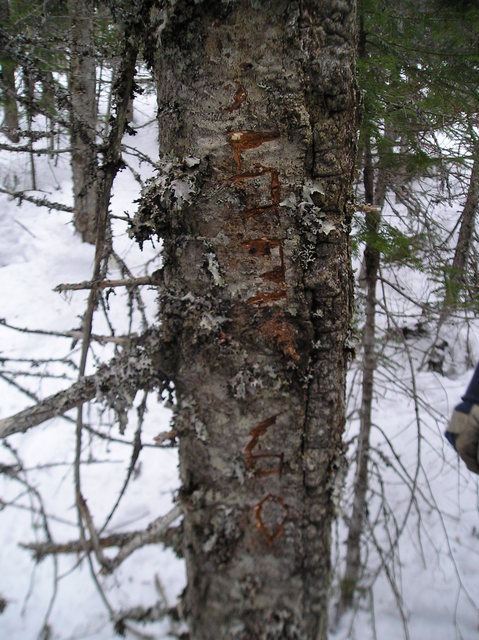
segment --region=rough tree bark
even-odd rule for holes
[[[94,54],[93,31],[93,3],[88,0],[68,0],[67,5],[71,28],[69,87],[71,111],[70,116],[70,131],[72,151],[71,159],[74,199],[74,222],[75,228],[85,242],[95,244],[97,225],[97,159],[96,136],[97,112],[96,89],[96,62]]]
[[[193,2],[179,0],[167,10],[156,9],[156,68],[159,102],[159,138],[164,170],[145,193],[132,230],[140,242],[155,234],[164,238],[163,292],[160,297],[162,332],[173,368],[177,400],[175,425],[180,441],[181,502],[184,510],[184,550],[189,578],[185,601],[192,639],[322,639],[326,637],[330,564],[330,527],[333,516],[334,488],[344,422],[344,384],[348,344],[351,280],[348,239],[350,190],[357,131],[357,98],[353,66],[354,52],[355,4],[354,0]]]

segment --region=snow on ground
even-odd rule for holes
[[[426,347],[428,338],[391,342],[384,365],[378,370],[373,437],[373,475],[368,511],[375,528],[368,538],[368,579],[372,585],[355,613],[345,616],[330,637],[334,640],[402,639],[427,640],[473,639],[478,636],[479,550],[478,486],[476,478],[467,471],[442,437],[447,417],[468,383],[472,362],[479,360],[479,323],[447,325],[446,377],[420,368],[420,346]],[[55,588],[55,570],[59,576],[56,596],[49,617],[52,640],[115,638],[107,611],[93,583],[87,563],[78,564],[77,556],[59,556],[57,568],[49,557],[34,567],[30,554],[17,543],[46,540],[39,500],[31,498],[26,485],[35,490],[49,519],[50,535],[55,542],[77,539],[71,462],[74,455],[74,425],[61,417],[9,439],[9,448],[0,447],[0,464],[15,465],[17,451],[27,471],[21,475],[24,485],[4,474],[0,474],[0,500],[10,504],[0,512],[1,567],[0,592],[8,604],[0,619],[0,637],[18,640],[36,639],[41,629]],[[90,280],[94,248],[83,244],[73,233],[70,214],[42,209],[25,202],[20,208],[6,196],[0,194],[0,316],[13,326],[63,332],[79,328],[87,296],[85,291],[60,295],[52,290],[58,283]],[[0,357],[5,359],[38,358],[37,371],[60,378],[17,376],[18,369],[31,374],[32,368],[22,362],[5,360],[0,370],[0,417],[6,417],[35,401],[7,381],[13,379],[40,398],[72,384],[77,372],[66,362],[44,362],[40,359],[70,359],[78,363],[79,345],[66,338],[19,332],[0,325]],[[158,599],[157,576],[172,606],[185,584],[184,566],[171,552],[154,545],[133,554],[112,577],[99,577],[111,605],[118,608],[154,604]],[[106,528],[111,532],[139,529],[171,508],[178,483],[176,450],[152,448],[142,450],[141,463],[118,512]],[[83,457],[91,463],[82,469],[82,488],[97,525],[103,522],[122,485],[129,462],[130,447],[85,437]],[[71,203],[71,185],[67,154],[52,159],[35,158],[39,191],[56,202]],[[158,247],[146,246],[142,253],[129,238],[123,221],[114,221],[114,248],[136,276],[158,269]],[[0,183],[8,188],[29,189],[29,157],[1,152],[0,157]],[[139,186],[130,170],[124,170],[115,183],[112,210],[115,216],[134,211]],[[168,428],[169,412],[151,396],[143,432],[143,443],[152,444],[154,436]],[[426,277],[397,269],[395,275],[411,296],[432,297],[434,286]],[[118,289],[109,299],[109,318],[119,336],[128,329],[127,298]],[[154,158],[156,140],[155,125],[144,126],[127,142]],[[154,95],[146,94],[136,101],[136,127],[154,120]],[[334,557],[337,568],[344,553],[345,526],[339,518]],[[148,633],[161,640],[171,638],[167,622],[148,627]],[[152,173],[152,166],[129,156],[128,163],[145,179]],[[389,290],[389,308],[411,312],[403,297]],[[150,322],[155,314],[155,293],[147,288],[143,293]],[[137,420],[133,409],[125,436],[112,432],[116,439],[131,441]],[[99,310],[95,316],[94,333],[108,334],[106,319]],[[394,552],[385,559],[389,572],[381,571],[381,549],[389,549],[392,540]],[[93,408],[86,421],[98,425],[108,421]],[[352,403],[357,402],[356,365],[351,370]],[[94,344],[93,356],[105,359],[112,351]],[[348,427],[347,440],[357,432],[358,422],[354,417]],[[112,259],[109,276],[113,278],[121,276],[118,264]],[[455,207],[441,213],[446,219],[458,214]],[[418,414],[410,390],[414,384],[417,390]],[[141,329],[141,315],[135,312],[135,329]],[[95,359],[90,356],[89,371],[95,370]]]
[[[19,207],[2,193],[0,201],[0,276],[1,318],[18,327],[63,332],[79,328],[88,292],[54,293],[55,285],[90,280],[95,248],[82,243],[74,233],[70,213],[47,210],[26,202]],[[54,564],[49,557],[34,567],[29,552],[18,547],[18,542],[45,541],[41,515],[29,512],[30,500],[24,486],[0,474],[0,500],[14,503],[1,511],[1,554],[0,595],[8,601],[0,620],[0,638],[27,640],[38,637],[54,590]],[[28,473],[23,477],[41,495],[45,512],[53,517],[49,521],[51,538],[58,542],[78,538],[72,472],[75,442],[74,424],[57,418],[9,440],[9,444],[18,451]],[[91,578],[86,562],[79,567],[76,555],[59,556],[57,595],[49,618],[53,640],[115,638],[108,615]],[[117,532],[141,529],[171,508],[178,483],[176,450],[151,447],[142,451],[135,478],[106,532]],[[167,593],[169,606],[174,604],[185,583],[183,564],[169,551],[155,545],[135,553],[110,577],[100,579],[114,608],[154,605],[160,598],[155,583],[156,575]],[[84,438],[84,459],[93,462],[82,469],[82,491],[99,526],[111,508],[125,478],[131,452],[128,446]],[[78,363],[80,347],[72,339],[18,332],[0,325],[0,358],[70,359]],[[54,160],[35,158],[38,188],[51,200],[71,205],[71,180],[67,155],[61,154]],[[114,222],[114,248],[135,276],[158,269],[158,247],[145,247],[142,253],[129,238],[123,221]],[[36,370],[65,378],[15,377],[18,383],[41,398],[69,385],[76,380],[76,371],[66,363],[39,363]],[[135,102],[135,127],[152,121],[126,141],[156,159],[155,96],[148,93]],[[0,156],[0,183],[8,188],[29,189],[29,158],[3,152]],[[140,186],[127,168],[115,184],[111,210],[116,216],[134,212]],[[170,413],[151,395],[143,431],[143,442],[152,445],[154,436],[168,428]],[[0,377],[0,417],[5,417],[34,402]],[[110,298],[109,318],[119,336],[128,329],[127,298],[119,289]],[[144,288],[143,295],[149,322],[155,317],[155,292]],[[146,180],[154,168],[128,155],[127,162]],[[7,361],[0,370],[8,378],[8,371],[32,371],[25,363]],[[125,436],[111,432],[119,440],[132,441],[137,419],[133,409]],[[95,316],[93,333],[109,335],[105,319],[100,311]],[[163,623],[151,628],[155,638],[168,638],[169,625]],[[12,452],[0,447],[0,464],[16,464]],[[94,356],[108,359],[108,349],[93,345]],[[122,277],[118,265],[112,259],[109,277]],[[101,419],[94,407],[86,421],[97,425]],[[134,330],[141,329],[141,317],[137,311]],[[95,370],[95,361],[90,355],[89,371]],[[36,472],[36,465],[51,465]]]

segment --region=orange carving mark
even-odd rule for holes
[[[292,335],[294,328],[289,323],[285,321],[272,320],[262,325],[262,333],[273,342],[283,353],[286,356],[297,362],[300,358],[296,351]]]
[[[237,184],[243,181],[257,177],[270,172],[271,178],[270,196],[272,204],[254,207],[246,210],[242,215],[245,220],[257,216],[270,212],[278,216],[278,209],[281,197],[281,185],[279,179],[279,173],[277,169],[257,165],[254,172],[246,173],[242,173],[232,176],[230,180]]]
[[[247,300],[247,304],[251,306],[254,305],[259,305],[266,304],[284,299],[287,297],[286,292],[284,291],[277,292],[267,292],[258,294],[252,297]]]
[[[288,518],[289,514],[289,510],[282,497],[267,494],[254,508],[255,514],[256,525],[263,535],[268,545],[272,545],[274,541],[278,539],[283,534],[284,525]],[[269,529],[263,521],[263,509],[268,502],[275,503],[280,506],[284,513],[283,518],[275,528]]]
[[[267,142],[272,141],[280,137],[278,132],[272,132],[245,130],[240,131],[235,131],[228,134],[228,142],[232,145],[234,158],[238,173],[241,173],[242,161],[241,154],[248,150],[256,148]]]
[[[271,169],[271,198],[272,202],[275,207],[279,206],[281,195],[281,185],[279,179],[279,172],[275,169]]]
[[[274,425],[279,414],[276,414],[258,424],[250,431],[251,439],[245,447],[247,468],[253,471],[255,477],[263,477],[276,474],[280,475],[282,470],[284,454],[253,453],[253,450],[258,446],[260,437],[273,425]],[[279,461],[278,466],[262,469],[255,469],[256,461],[260,459],[275,459]]]
[[[233,104],[229,107],[225,108],[225,111],[232,112],[240,108],[243,103],[247,98],[248,94],[244,86],[239,85],[233,99],[234,100]]]

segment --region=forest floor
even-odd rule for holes
[[[404,338],[404,327],[417,328],[417,312],[393,288],[386,294],[391,314],[379,320],[381,335],[387,335],[376,379],[371,487],[368,508],[368,527],[364,594],[356,611],[343,617],[331,634],[331,640],[444,640],[477,638],[479,633],[479,497],[477,480],[459,461],[442,434],[452,408],[464,391],[479,356],[479,322],[458,320],[442,328],[444,376],[419,365],[434,336],[433,324],[425,319],[421,335]],[[47,618],[50,640],[115,639],[104,598],[115,610],[160,603],[173,606],[185,585],[184,565],[172,551],[153,544],[131,555],[112,576],[99,576],[104,596],[96,588],[87,562],[74,555],[49,556],[37,564],[19,543],[74,540],[78,538],[72,463],[75,449],[74,411],[68,417],[51,420],[23,435],[12,436],[0,449],[0,595],[7,605],[0,617],[0,638],[28,640],[38,637]],[[6,417],[75,381],[81,343],[71,336],[49,335],[79,330],[88,292],[83,290],[62,294],[52,291],[58,284],[89,281],[92,273],[94,248],[81,242],[74,233],[70,213],[53,211],[0,194],[0,418]],[[169,429],[170,411],[151,393],[141,435],[144,447],[122,501],[107,526],[106,533],[138,530],[171,509],[179,483],[176,449],[153,446],[155,436]],[[131,446],[138,420],[137,409],[142,399],[139,393],[124,435],[110,427],[112,416],[93,405],[84,421],[116,439],[114,443],[91,434],[83,440],[81,488],[99,529],[104,524],[123,484],[131,458]],[[0,157],[0,187],[71,205],[71,180],[68,155],[34,157],[37,191],[31,191],[30,155],[1,152]],[[145,286],[141,292],[146,314],[121,289],[112,290],[94,316],[94,334],[123,336],[154,321],[156,309],[155,291]],[[124,220],[114,220],[114,250],[136,277],[153,272],[159,267],[159,246],[146,245],[142,252],[129,237]],[[134,213],[140,189],[135,170],[143,181],[153,173],[154,167],[131,156],[126,157],[133,170],[124,169],[115,182],[111,211],[116,217]],[[124,141],[156,159],[155,96],[148,92],[135,102],[136,136]],[[359,362],[354,363],[349,374],[350,416],[346,437],[352,457],[358,425]],[[425,300],[433,287],[422,272],[415,276],[396,268],[397,282],[411,295]],[[128,631],[126,637],[174,638],[179,628],[165,621]],[[333,561],[338,575],[344,555],[345,525],[341,514],[335,527]],[[113,355],[115,347],[94,342],[88,363],[88,372]],[[445,218],[458,219],[459,201],[437,212]],[[110,260],[109,278],[121,277],[120,261]],[[344,506],[350,497],[353,464],[344,493]]]

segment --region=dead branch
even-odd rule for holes
[[[380,213],[381,211],[381,207],[368,204],[364,203],[356,203],[355,206],[355,210],[358,211],[366,213]]]
[[[100,537],[95,541],[91,539],[86,540],[86,551],[89,552],[94,551],[96,544],[102,549],[116,547],[123,551],[122,557],[118,560],[119,555],[108,563],[117,566],[137,549],[143,546],[162,543],[168,546],[176,546],[176,540],[180,531],[180,527],[171,527],[172,523],[181,515],[181,509],[177,505],[166,516],[160,517],[151,522],[146,529],[122,533],[116,533]],[[35,560],[40,561],[50,555],[69,554],[73,553],[82,554],[85,550],[82,542],[77,540],[60,543],[45,542],[19,543],[20,547],[33,552]]]
[[[62,149],[52,149],[49,147],[42,148],[33,148],[33,153],[37,155],[58,155],[64,153],[71,153],[72,149],[67,147]],[[20,146],[10,145],[4,143],[0,143],[0,150],[11,152],[32,152],[31,144]]]
[[[0,438],[4,438],[16,433],[23,433],[32,427],[40,424],[49,419],[62,415],[71,409],[94,398],[96,394],[96,375],[85,377],[67,389],[46,398],[35,405],[17,413],[13,416],[0,420]]]
[[[41,198],[37,198],[33,196],[26,195],[24,191],[12,191],[4,188],[0,188],[0,193],[3,193],[13,198],[18,200],[20,205],[24,201],[30,202],[38,206],[43,206],[49,209],[53,209],[71,213],[75,210],[70,206],[55,202],[50,201],[45,197]]]
[[[0,420],[0,439],[16,433],[21,433],[54,417],[62,415],[68,411],[94,398],[101,399],[105,398],[111,406],[115,406],[115,400],[129,394],[133,398],[138,389],[150,389],[156,386],[166,388],[168,376],[162,371],[161,362],[152,359],[158,352],[158,335],[152,331],[134,346],[98,369],[95,374],[83,377],[67,389],[63,390],[12,416]]]
[[[170,609],[159,603],[158,603],[150,607],[143,607],[139,606],[126,610],[121,611],[115,614],[115,629],[119,635],[124,635],[127,627],[126,621],[133,621],[142,623],[158,621],[168,616],[172,616],[178,620],[178,612],[177,608]]]
[[[9,324],[4,318],[0,318],[0,325],[19,332],[67,338],[71,338],[75,340],[79,340],[83,339],[83,331],[79,330],[73,330],[61,332],[57,331],[37,329],[30,329],[26,327],[17,327],[19,326]],[[90,335],[90,339],[100,343],[101,344],[107,343],[122,344],[128,344],[139,336],[133,333],[126,336],[106,336],[95,334]]]
[[[97,288],[98,289],[103,289],[119,287],[134,287],[142,285],[158,285],[158,280],[150,276],[144,276],[132,279],[106,280],[97,282],[89,281],[85,281],[80,283],[68,284],[58,284],[53,290],[56,292],[60,292],[81,290]]]
[[[163,538],[174,521],[181,516],[182,511],[180,506],[176,506],[165,515],[159,518],[150,523],[145,531],[138,532],[128,543],[121,547],[116,557],[112,559],[110,564],[112,569],[116,569],[121,563],[135,551],[147,544],[151,544],[150,539],[154,539]]]

